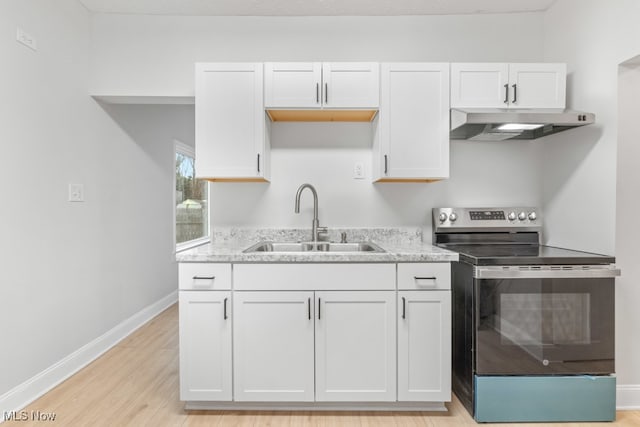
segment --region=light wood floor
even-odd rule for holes
[[[291,412],[185,411],[179,399],[178,370],[178,307],[174,305],[123,341],[97,360],[26,408],[29,418],[35,410],[44,413],[56,413],[55,422],[32,421],[8,422],[3,425],[38,426],[48,425],[71,426],[302,426],[381,426],[413,426],[448,427],[477,425],[456,398],[448,405],[449,413],[407,412]],[[563,427],[586,426],[640,426],[640,411],[618,411],[616,423],[508,424],[484,424],[484,426],[559,426]]]

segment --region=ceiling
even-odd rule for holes
[[[360,16],[432,15],[453,14],[506,13],[544,11],[556,0],[79,0],[90,12],[105,13],[171,15],[215,16]]]

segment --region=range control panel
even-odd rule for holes
[[[507,207],[503,208],[433,208],[433,221],[434,231],[442,230],[477,231],[487,231],[535,229],[541,228],[541,219],[537,208],[531,207]]]
[[[505,220],[505,214],[503,210],[489,210],[485,211],[469,211],[470,218],[472,221],[477,220]]]

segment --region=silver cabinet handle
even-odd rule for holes
[[[215,278],[215,276],[201,276],[195,275],[197,276],[193,276],[193,280],[214,280]]]
[[[514,103],[514,105],[517,101],[517,84],[513,84],[512,86],[513,90],[513,98],[512,103]]]
[[[308,319],[311,320],[311,299],[309,296],[308,301]]]
[[[386,175],[388,172],[388,157],[385,153],[384,158],[384,174]]]
[[[322,319],[321,318],[321,300],[322,299],[318,298],[318,320]]]
[[[509,88],[508,84],[506,84],[504,85],[505,91],[505,98],[503,102],[506,104],[508,104]]]
[[[328,83],[325,83],[325,104],[328,104]]]
[[[319,97],[319,85],[321,84],[317,83],[316,84],[316,103],[318,104],[320,102]]]
[[[223,319],[226,320],[228,319],[227,310],[227,303],[228,299],[226,296],[223,301]]]
[[[260,155],[258,152],[257,157],[257,172],[260,173]]]
[[[418,288],[425,289],[433,289],[438,287],[437,277],[433,276],[425,276],[427,277],[414,276],[414,280],[415,284]]]
[[[402,319],[406,319],[406,298],[404,297],[402,297]]]

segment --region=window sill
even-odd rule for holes
[[[208,236],[202,238],[189,241],[181,243],[176,245],[175,253],[178,254],[177,253],[185,251],[189,249],[209,243],[212,239]]]

